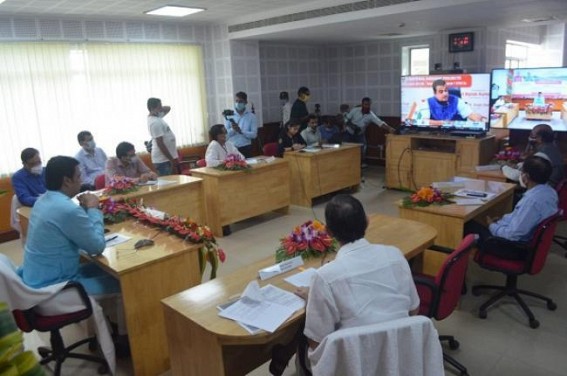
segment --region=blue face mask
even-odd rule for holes
[[[245,110],[246,108],[246,104],[241,102],[236,102],[234,108],[235,106],[235,109],[239,112],[241,112]]]

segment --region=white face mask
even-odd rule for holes
[[[84,147],[86,150],[91,151],[95,149],[96,145],[96,144],[92,139],[91,141],[87,141],[84,146]]]
[[[41,174],[43,170],[43,166],[40,164],[35,166],[34,166],[30,168],[30,172],[35,175],[41,175]]]
[[[157,117],[162,118],[165,116],[165,112],[162,111],[157,113]]]
[[[524,173],[521,173],[519,179],[520,186],[523,188],[526,188],[527,187],[526,182],[525,182],[523,177],[524,175]]]

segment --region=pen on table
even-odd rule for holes
[[[105,242],[109,242],[118,238],[118,235],[116,235],[114,236],[109,238],[105,240]]]

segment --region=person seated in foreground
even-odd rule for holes
[[[307,128],[301,132],[301,136],[305,141],[308,147],[315,146],[320,146],[321,142],[321,134],[319,130],[318,121],[318,117],[314,114],[309,114],[308,119]]]
[[[33,207],[40,195],[46,192],[45,173],[39,153],[39,151],[33,148],[26,148],[21,153],[21,159],[23,167],[12,175],[11,182],[13,189],[20,203],[25,206]]]
[[[300,150],[306,147],[306,143],[302,136],[299,133],[300,126],[300,122],[298,119],[292,118],[289,122],[285,124],[284,128],[280,134],[278,141],[278,157],[283,157],[284,151],[295,151]]]
[[[211,141],[206,149],[205,158],[207,167],[216,167],[224,161],[229,154],[237,155],[244,159],[244,157],[234,145],[229,141],[227,141],[227,132],[223,124],[217,124],[210,127],[209,134]]]
[[[558,211],[558,197],[556,191],[547,184],[552,172],[552,165],[547,159],[533,155],[524,161],[520,177],[520,185],[527,190],[512,212],[505,215],[500,219],[486,217],[487,226],[473,220],[466,223],[464,229],[465,234],[473,233],[478,234],[478,247],[482,252],[484,241],[489,237],[494,236],[504,238],[511,241],[529,241],[537,225]],[[525,254],[514,254],[496,249],[490,249],[493,254],[510,259],[523,259]]]
[[[419,307],[419,298],[408,263],[399,249],[392,246],[370,243],[364,238],[368,223],[368,218],[360,201],[349,195],[336,195],[325,207],[325,219],[328,232],[339,242],[340,248],[334,260],[318,269],[312,278],[310,287],[297,289],[296,294],[306,300],[306,318],[304,332],[309,349],[314,350],[326,336],[340,329],[370,325],[406,317],[417,314]],[[277,355],[270,366],[274,370],[280,369],[286,362]],[[299,347],[297,357],[306,358],[305,350]]]
[[[95,179],[100,175],[104,174],[107,159],[107,156],[101,148],[97,147],[91,132],[87,131],[82,131],[77,135],[78,142],[82,149],[74,156],[80,163],[79,168],[80,166],[82,184],[81,191],[91,190],[95,190]]]
[[[126,177],[134,179],[141,183],[145,183],[149,180],[153,180],[157,179],[157,174],[149,169],[140,158],[136,156],[134,145],[127,142],[120,142],[116,149],[116,157],[108,159],[106,167],[106,183],[107,185],[112,178],[119,177]]]
[[[45,172],[47,192],[38,199],[31,212],[21,271],[23,282],[35,289],[70,280],[77,281],[83,285],[88,294],[93,295],[111,294],[120,292],[119,281],[93,263],[80,263],[80,249],[95,255],[101,254],[106,246],[102,212],[98,209],[99,201],[96,195],[88,193],[78,196],[79,206],[71,200],[79,193],[81,185],[79,162],[74,158],[63,156],[55,156],[48,161]]]

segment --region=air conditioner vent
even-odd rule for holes
[[[369,0],[365,1],[361,1],[340,5],[296,13],[283,16],[274,17],[256,21],[233,25],[228,26],[229,33],[242,31],[292,22],[328,16],[332,15],[383,7],[413,2],[422,0]]]

